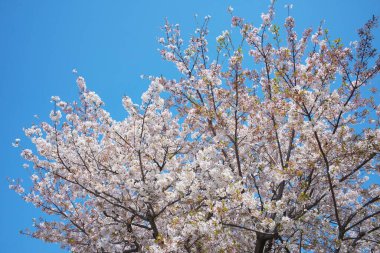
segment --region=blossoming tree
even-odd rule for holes
[[[321,26],[314,32],[308,28],[299,38],[296,33],[294,19],[289,15],[283,28],[273,24],[273,7],[262,16],[262,24],[256,27],[238,17],[232,17],[232,29],[218,36],[215,60],[210,60],[207,38],[208,16],[187,44],[181,39],[179,26],[166,23],[163,29],[165,36],[159,40],[162,58],[175,64],[182,76],[179,80],[169,80],[162,77],[150,78],[151,84],[142,97],[142,105],[136,105],[127,96],[121,100],[128,115],[122,122],[112,119],[99,96],[88,89],[83,78],[78,76],[77,82],[80,92],[80,102],[70,104],[53,97],[55,108],[50,115],[51,120],[24,130],[35,146],[34,151],[25,148],[21,155],[33,166],[32,187],[26,191],[17,181],[10,186],[26,200],[55,218],[49,221],[42,218],[34,222],[34,229],[25,233],[48,242],[56,242],[73,252],[305,252],[380,252],[380,187],[378,183],[380,142],[380,107],[370,93],[371,81],[380,70],[380,61],[371,45],[376,18],[371,18],[358,33],[358,41],[345,48],[339,40],[332,40]]]

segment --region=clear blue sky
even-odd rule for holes
[[[269,1],[265,0],[212,1],[202,0],[183,1],[179,0],[149,1],[115,0],[111,1],[101,0],[0,0],[0,113],[1,117],[0,132],[0,251],[6,253],[64,252],[56,245],[46,244],[19,234],[18,231],[31,226],[33,217],[38,217],[41,213],[31,205],[23,202],[16,194],[8,189],[7,177],[29,179],[29,173],[23,169],[18,149],[11,148],[11,143],[15,138],[23,136],[22,128],[30,126],[35,120],[32,115],[37,114],[45,119],[52,108],[50,97],[55,94],[67,101],[76,100],[77,92],[74,75],[70,71],[76,67],[79,73],[85,77],[89,88],[96,91],[104,100],[107,108],[116,118],[121,119],[125,114],[121,105],[121,98],[125,93],[138,102],[141,94],[147,87],[147,82],[139,78],[141,74],[154,75],[175,76],[174,66],[162,61],[158,52],[157,38],[161,35],[160,28],[166,16],[172,23],[179,23],[182,27],[185,40],[194,28],[194,13],[202,17],[208,14],[212,16],[210,27],[211,35],[209,40],[214,41],[217,34],[230,27],[230,18],[225,9],[232,4],[234,13],[258,24],[261,12],[265,12]],[[283,7],[287,3],[291,3],[295,6],[290,12],[296,18],[297,28],[316,27],[322,19],[326,19],[326,24],[333,38],[340,37],[346,42],[356,39],[355,32],[373,14],[380,15],[380,0],[320,0],[316,1],[296,0],[277,0],[277,22],[282,24],[287,12]],[[376,47],[380,49],[380,29],[376,29]],[[24,137],[21,142],[26,146],[29,144]]]

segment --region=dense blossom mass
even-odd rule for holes
[[[159,39],[162,58],[176,65],[181,76],[178,80],[150,77],[150,86],[142,96],[142,105],[134,104],[128,96],[121,100],[128,116],[122,122],[111,118],[99,96],[88,89],[83,78],[78,76],[77,82],[80,92],[80,103],[66,103],[56,96],[51,98],[55,106],[50,115],[51,123],[43,122],[24,130],[35,146],[21,151],[30,166],[32,185],[27,191],[16,181],[10,186],[26,200],[53,217],[50,221],[42,218],[34,220],[34,228],[23,232],[48,242],[55,242],[72,252],[348,252],[380,252],[380,188],[379,184],[380,108],[376,90],[371,82],[380,70],[380,60],[372,46],[373,38],[372,31],[378,21],[374,16],[358,32],[358,40],[346,47],[337,39],[330,38],[328,31],[321,26],[314,31],[307,29],[300,35],[296,34],[294,17],[288,16],[283,27],[273,24],[273,7],[261,15],[262,25],[255,26],[236,16],[232,16],[232,27],[216,38],[216,50],[209,52],[207,39],[209,16],[186,44],[181,37],[179,26],[166,23],[163,29],[165,37]],[[13,144],[18,147],[20,139]]]

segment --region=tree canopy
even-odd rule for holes
[[[203,22],[187,42],[182,39],[179,26],[166,22],[163,28],[164,35],[160,40],[162,58],[175,64],[182,77],[177,80],[160,77],[149,77],[150,86],[142,96],[142,102],[139,106],[126,96],[121,101],[128,115],[123,121],[114,120],[105,109],[101,98],[88,88],[83,77],[76,78],[81,101],[72,103],[63,102],[58,96],[51,97],[55,105],[50,114],[51,122],[42,122],[24,130],[33,144],[33,149],[22,149],[22,155],[32,167],[32,187],[26,191],[18,181],[12,182],[10,187],[36,206],[55,218],[34,220],[34,229],[23,232],[48,242],[56,242],[73,252],[304,252],[380,252],[380,187],[378,183],[380,168],[380,107],[374,96],[377,91],[370,82],[380,71],[380,59],[372,45],[372,30],[377,26],[377,17],[372,17],[358,32],[358,40],[345,47],[339,39],[332,39],[321,24],[317,30],[307,29],[300,35],[296,34],[294,17],[287,17],[283,26],[273,24],[274,10],[272,5],[268,12],[261,15],[262,24],[255,26],[239,17],[232,16],[232,26],[216,38],[217,47],[210,53],[207,40],[209,16]]]

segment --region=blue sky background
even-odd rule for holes
[[[234,9],[234,14],[258,24],[261,12],[265,12],[270,1],[264,0],[213,1],[199,0],[186,1],[176,0],[156,1],[102,0],[0,0],[0,166],[0,251],[5,253],[22,252],[26,253],[65,252],[56,245],[46,244],[19,234],[19,230],[31,227],[33,217],[39,217],[41,213],[31,205],[26,203],[13,192],[8,189],[7,177],[29,179],[30,173],[21,167],[23,162],[19,155],[20,150],[11,147],[13,139],[23,136],[22,128],[29,126],[35,121],[34,114],[40,115],[40,119],[46,119],[52,107],[50,100],[51,95],[59,95],[63,100],[72,101],[76,98],[78,93],[72,69],[77,68],[78,72],[86,78],[88,87],[98,93],[106,103],[106,107],[116,119],[121,119],[125,114],[121,105],[122,95],[130,95],[134,101],[139,102],[141,93],[147,88],[148,82],[140,79],[140,74],[175,77],[177,73],[172,65],[163,61],[157,51],[158,45],[157,38],[161,36],[160,28],[163,24],[165,16],[173,23],[180,23],[185,42],[195,27],[194,13],[201,17],[211,15],[209,42],[213,43],[222,30],[230,29],[230,17],[226,10],[230,4]],[[333,38],[341,37],[345,43],[355,39],[356,30],[374,14],[380,16],[380,0],[374,0],[293,0],[278,0],[276,11],[277,23],[282,25],[287,12],[283,5],[291,2],[294,6],[290,13],[296,18],[296,28],[317,27],[322,18],[327,21],[325,25]],[[375,46],[380,49],[380,28],[375,31]],[[29,144],[25,138],[21,138],[24,146]]]

